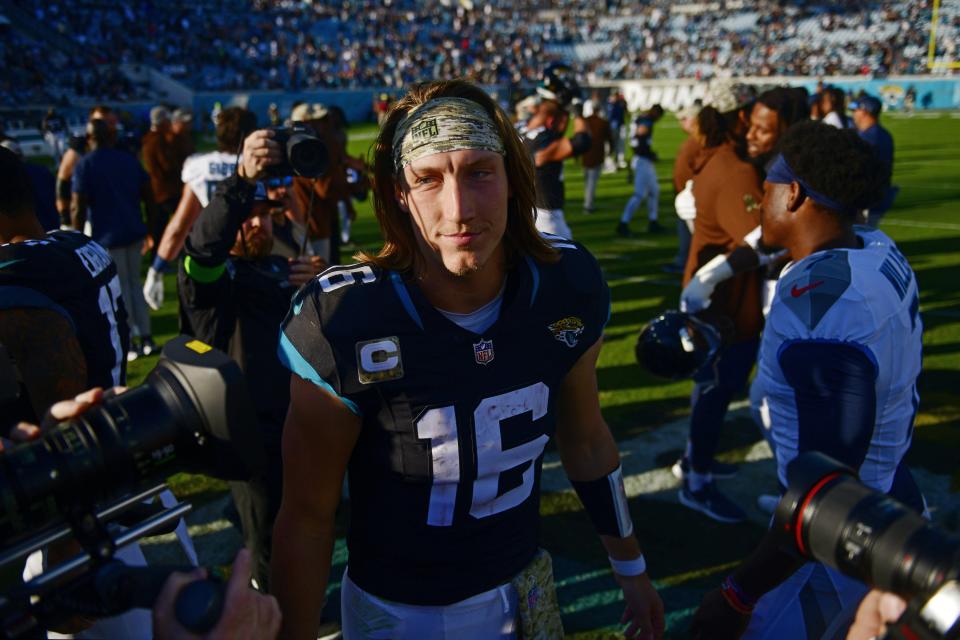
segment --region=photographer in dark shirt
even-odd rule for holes
[[[266,476],[252,481],[231,483],[231,489],[242,523],[246,546],[252,550],[254,562],[253,575],[262,591],[268,589],[270,538],[281,495],[280,440],[289,399],[289,371],[280,364],[277,355],[280,325],[298,288],[319,272],[322,264],[318,257],[285,258],[270,254],[274,240],[270,211],[281,203],[268,200],[263,185],[243,179],[241,175],[257,175],[265,158],[254,158],[247,150],[253,138],[274,136],[272,131],[263,130],[251,134],[245,141],[239,174],[221,181],[213,198],[200,215],[185,243],[186,258],[181,262],[178,277],[180,304],[197,338],[226,352],[239,363],[252,390],[268,459]],[[278,144],[271,161],[279,161],[281,152]]]

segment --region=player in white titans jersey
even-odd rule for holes
[[[148,272],[143,291],[147,303],[154,310],[160,309],[164,298],[163,274],[180,255],[186,238],[203,207],[207,206],[218,184],[223,180],[235,174],[239,148],[245,136],[256,128],[256,116],[248,110],[240,107],[229,107],[220,113],[216,127],[217,151],[189,156],[183,165],[181,178],[184,185],[180,201],[159,242],[156,256]],[[181,325],[181,330],[188,328]]]
[[[915,384],[921,368],[922,327],[916,278],[909,264],[891,239],[881,232],[853,225],[858,212],[883,195],[887,180],[866,144],[850,132],[811,121],[791,127],[782,141],[781,154],[768,169],[761,216],[764,245],[787,249],[793,259],[781,276],[763,334],[754,391],[770,419],[780,482],[786,483],[786,464],[805,451],[820,451],[859,471],[861,481],[923,512],[924,501],[903,459],[910,445],[918,398]],[[809,563],[779,550],[774,535],[767,535],[755,552],[717,590],[707,594],[694,622],[694,637],[801,638],[822,639],[844,637],[867,586],[818,563]]]

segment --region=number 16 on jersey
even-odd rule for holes
[[[549,389],[543,382],[538,383],[483,399],[474,410],[472,421],[477,449],[477,480],[473,483],[470,515],[478,519],[500,513],[520,505],[530,496],[534,485],[535,461],[541,455],[549,437],[543,433],[532,440],[512,448],[503,449],[501,433],[502,421],[529,412],[533,421],[540,420],[548,411]],[[433,473],[427,524],[433,526],[452,526],[456,501],[461,478],[459,435],[455,407],[451,405],[427,410],[415,423],[418,438],[430,440]],[[500,473],[528,464],[522,475],[522,483],[498,496]]]

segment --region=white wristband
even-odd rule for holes
[[[614,572],[619,575],[629,577],[638,576],[646,572],[646,564],[644,556],[642,554],[635,559],[631,560],[617,560],[608,556],[609,561]]]

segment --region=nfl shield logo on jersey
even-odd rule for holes
[[[479,364],[485,365],[493,361],[494,357],[493,343],[492,340],[482,340],[479,342],[473,344],[475,359],[478,365]]]

